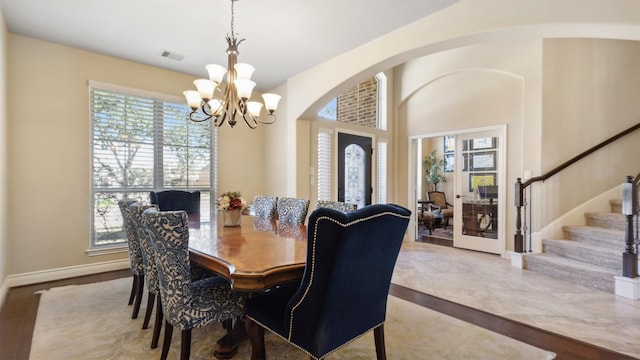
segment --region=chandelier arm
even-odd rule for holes
[[[271,114],[267,114],[265,120],[262,120],[260,117],[256,118],[257,121],[263,124],[271,124],[275,123],[276,119],[276,117],[274,113],[269,113]],[[270,120],[266,120],[270,118],[272,119]]]
[[[248,112],[246,112],[242,114],[242,117],[247,126],[248,126],[252,129],[258,128],[257,127],[258,122],[257,122],[255,117],[250,113]]]
[[[204,117],[200,116],[195,117],[197,116],[194,115],[199,115],[198,111],[197,110],[199,109],[193,109],[189,114],[189,119],[194,122],[203,122],[208,120],[212,118],[214,116],[210,116],[206,114],[205,115]]]
[[[223,108],[222,113],[215,117],[214,118],[213,122],[212,122],[214,126],[219,127],[223,125],[228,117],[227,110]]]

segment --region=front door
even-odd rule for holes
[[[454,212],[454,246],[474,250],[497,254],[501,254],[504,247],[504,209],[502,176],[503,134],[500,129],[456,135],[456,159]]]
[[[368,137],[344,133],[338,133],[338,201],[356,204],[358,209],[370,204],[372,195],[371,176],[372,138]]]

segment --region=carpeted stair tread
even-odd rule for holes
[[[545,239],[543,242],[545,253],[552,254],[588,263],[613,269],[618,269],[620,265],[622,249],[620,250],[571,240],[563,240]]]
[[[618,249],[622,246],[624,246],[624,241],[625,231],[610,229],[600,227],[584,225],[568,225],[561,228],[563,230],[567,239],[588,243],[603,247],[608,247],[614,249]]]
[[[620,213],[604,213],[587,212],[585,215],[587,225],[590,226],[600,227],[620,231],[624,231],[626,226],[626,217]]]
[[[603,291],[614,293],[615,287],[614,276],[621,276],[621,270],[616,270],[595,265],[564,257],[544,253],[540,254],[525,254],[525,269],[531,270],[584,286],[591,287]]]

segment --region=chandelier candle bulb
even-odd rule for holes
[[[282,96],[275,94],[270,93],[266,93],[262,95],[265,105],[265,109],[270,113],[272,113],[277,109],[278,103]]]
[[[254,87],[255,87],[256,83],[250,80],[244,79],[236,79],[234,82],[235,85],[237,90],[238,97],[242,99],[242,100],[246,100],[250,98]]]
[[[259,103],[248,102],[257,83],[250,80],[255,68],[251,65],[244,63],[238,63],[238,46],[246,39],[238,39],[237,35],[234,30],[234,3],[239,0],[231,0],[231,32],[225,37],[228,47],[226,51],[228,57],[227,68],[213,63],[205,66],[210,79],[200,79],[193,81],[198,91],[187,91],[183,92],[190,108],[189,119],[195,122],[200,122],[211,120],[214,126],[219,127],[225,123],[232,127],[237,123],[236,117],[240,117],[250,129],[255,129],[259,123],[272,124],[276,121],[275,112],[281,96],[273,94],[263,94],[264,106],[267,112],[266,119],[259,118],[263,104]],[[224,75],[227,81],[223,84]]]
[[[197,109],[200,105],[202,101],[202,100],[198,92],[193,90],[189,90],[183,92],[184,95],[190,108],[193,110]]]
[[[255,69],[252,65],[244,63],[236,63],[234,67],[236,71],[236,78],[239,79],[243,79],[250,80],[252,75],[255,70]]]
[[[207,103],[210,108],[210,113],[212,113],[217,116],[222,114],[223,110],[223,105],[221,101],[217,99],[212,99]]]
[[[255,117],[259,117],[260,115],[263,104],[259,102],[253,101],[249,102],[247,102],[248,111]]]
[[[214,64],[210,64],[205,67],[209,75],[210,80],[215,83],[217,84],[221,84],[224,77],[227,71],[227,69],[220,65]]]
[[[204,102],[206,102],[213,98],[213,95],[216,87],[215,83],[209,80],[205,79],[200,79],[193,81],[198,91],[199,95]]]

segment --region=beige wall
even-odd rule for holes
[[[9,69],[8,86],[11,90],[7,95],[8,107],[8,154],[8,206],[10,210],[7,224],[9,244],[8,274],[19,274],[127,258],[127,253],[90,257],[84,252],[88,249],[90,231],[90,151],[88,79],[150,91],[179,96],[184,89],[192,88],[193,76],[177,73],[80,50],[10,34],[8,38]],[[264,191],[264,135],[259,131],[252,132],[239,125],[233,129],[226,127],[219,130],[219,187],[220,191],[239,190],[248,198]]]
[[[126,257],[117,255],[89,258],[85,255],[89,234],[89,152],[87,80],[95,80],[175,95],[192,86],[193,77],[9,34],[7,51],[9,71],[6,98],[8,105],[7,121],[8,155],[6,180],[9,214],[6,220],[6,245],[9,261],[5,274],[15,274],[97,262]],[[520,49],[518,42],[529,43],[542,37],[593,36],[640,40],[640,17],[637,0],[618,0],[613,7],[609,2],[580,0],[520,2],[508,0],[485,2],[463,0],[448,8],[339,56],[293,77],[275,91],[283,95],[276,125],[265,127],[262,140],[241,138],[239,132],[221,130],[221,154],[236,154],[248,162],[235,161],[241,168],[219,169],[219,189],[236,188],[247,196],[262,192],[278,195],[297,195],[300,177],[308,177],[308,169],[299,169],[305,161],[299,161],[296,155],[298,138],[297,122],[304,114],[374,73],[390,69],[413,59],[456,48],[464,49],[475,43],[514,43],[513,49]],[[509,182],[528,168],[535,175],[541,172],[542,137],[541,133],[542,75],[530,75],[541,71],[541,45],[532,45],[527,52],[481,53],[488,64],[518,65],[512,58],[522,57],[521,68],[507,69],[504,75],[496,74],[495,79],[514,78],[522,72],[521,129],[509,127]],[[423,76],[415,82],[407,78],[397,82],[389,111],[393,116],[391,125],[398,141],[390,144],[389,165],[391,175],[389,200],[408,206],[408,134],[417,131],[398,119],[407,118],[410,107],[403,103],[414,91],[402,88],[410,84],[414,90],[425,85]],[[225,177],[239,174],[248,182],[239,184]],[[64,217],[59,215],[62,205],[65,209]],[[222,147],[230,145],[234,148],[225,151]],[[467,58],[479,55],[470,51]],[[46,110],[46,117],[38,113]]]
[[[396,68],[396,78],[400,80],[398,96],[401,100],[400,120],[407,123],[407,137],[436,135],[441,139],[443,133],[450,133],[503,125],[507,125],[507,167],[504,180],[509,190],[518,176],[522,176],[523,150],[525,146],[533,152],[540,150],[535,137],[528,138],[527,143],[523,142],[523,125],[525,121],[531,129],[540,123],[539,112],[523,113],[524,105],[540,108],[539,94],[541,54],[541,41],[521,41],[517,42],[495,42],[459,48],[431,55],[408,62]],[[454,198],[452,179],[442,187],[451,203]],[[513,207],[507,207],[507,225],[515,223],[515,211]],[[513,193],[509,191],[505,204],[513,204]],[[440,158],[442,155],[442,141],[438,146]]]
[[[0,290],[4,285],[4,280],[9,273],[8,262],[8,248],[9,246],[7,234],[7,196],[8,192],[7,185],[7,121],[6,97],[7,81],[7,34],[4,18],[0,10],[0,95],[0,134]],[[2,303],[3,293],[4,292],[0,291],[0,304]]]
[[[546,172],[604,140],[640,122],[640,41],[589,39],[549,39],[544,42],[542,149],[541,148],[542,171]],[[624,182],[626,175],[637,175],[640,170],[640,164],[637,160],[640,156],[640,130],[631,135],[584,159],[538,186],[544,190],[540,205],[545,210],[541,217],[544,226],[566,212],[593,197]]]
[[[294,119],[303,118],[308,119],[329,99],[377,72],[387,70],[416,58],[450,49],[465,47],[471,44],[510,41],[516,44],[521,41],[528,42],[545,37],[575,36],[599,34],[603,37],[640,39],[640,17],[637,0],[618,1],[614,8],[608,2],[572,0],[559,2],[552,0],[525,2],[506,0],[489,3],[463,0],[447,8],[334,58],[288,79],[287,90],[289,126],[295,126]],[[533,101],[522,101],[521,114],[538,120],[531,123],[523,121],[529,142],[535,142],[540,140],[540,99]],[[509,170],[522,173],[524,164],[535,173],[540,169],[540,144],[533,144],[535,149],[524,154],[508,154],[522,158],[523,162],[515,169]],[[407,174],[407,145],[399,142],[393,145],[394,156],[390,161],[395,170],[394,174]],[[391,179],[393,185],[389,199],[407,205],[407,178]],[[540,96],[540,77],[534,84],[523,82],[529,96]],[[401,141],[407,125],[399,120],[393,125]],[[295,183],[295,177],[304,175],[293,170],[284,174],[290,183]],[[539,59],[540,49],[531,54],[539,68],[526,71],[540,71]],[[397,116],[402,116],[403,108],[399,107],[389,110]],[[397,97],[391,106],[402,103]],[[284,144],[279,146],[291,148],[292,144]],[[508,59],[512,58],[511,53],[505,53]],[[501,62],[494,55],[492,61]],[[486,54],[484,58],[491,58],[491,54]],[[518,52],[517,56],[527,56]]]

